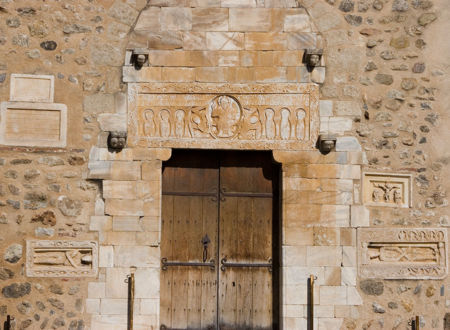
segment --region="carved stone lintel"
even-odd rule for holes
[[[413,228],[358,228],[358,241],[359,271],[361,276],[367,278],[402,279],[439,279],[444,278],[447,274],[447,231],[440,228],[435,229]]]
[[[217,84],[215,91],[211,92],[212,84],[187,86],[180,84],[172,84],[151,86],[144,84],[132,84],[129,89],[128,136],[130,146],[155,147],[196,148],[268,149],[313,150],[318,134],[317,89],[312,86],[297,87],[292,85],[281,86],[265,84],[241,86]]]
[[[98,267],[98,246],[97,242],[91,241],[45,240],[28,240],[26,254],[26,274],[30,277],[91,277],[97,275]]]

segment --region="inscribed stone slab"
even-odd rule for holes
[[[22,146],[51,147],[66,147],[67,123],[67,109],[66,105],[53,103],[17,102],[2,102],[0,106],[1,112],[0,135],[0,144]]]
[[[447,230],[440,228],[359,228],[357,232],[358,234],[358,246],[359,272],[361,277],[366,278],[405,279],[443,279],[447,274],[447,241]]]
[[[98,269],[98,244],[94,241],[80,241],[58,240],[27,240],[26,245],[26,275],[29,277],[93,277],[97,275]]]
[[[19,74],[11,74],[10,95],[10,101],[42,102],[50,102],[50,103],[54,101],[54,76],[50,75],[41,75]]]
[[[412,206],[412,175],[403,173],[373,173],[367,172],[363,174],[363,192],[364,204],[372,206],[379,206],[402,207],[406,208]]]

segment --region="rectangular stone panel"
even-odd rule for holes
[[[297,150],[314,148],[318,133],[318,87],[312,84],[200,84],[171,83],[163,84],[132,83],[129,88],[128,137],[128,144],[147,147],[202,148],[257,149],[288,149]]]
[[[447,233],[446,229],[436,228],[437,229],[413,228],[359,228],[357,232],[358,240],[358,249],[359,271],[361,277],[366,278],[405,279],[443,279],[447,274]]]
[[[46,103],[18,102],[1,102],[1,109],[0,138],[0,144],[9,145],[25,146],[48,147],[66,147],[67,109],[64,104]]]
[[[53,102],[54,98],[54,76],[50,75],[40,75],[18,74],[11,74],[10,95],[10,101],[44,102]]]
[[[27,240],[26,245],[26,275],[29,277],[96,277],[98,270],[98,244],[94,241],[47,240]]]
[[[371,206],[378,206],[401,207],[407,208],[412,205],[412,174],[396,173],[377,173],[365,172],[363,175],[363,196],[364,204]]]

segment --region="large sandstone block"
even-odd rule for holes
[[[244,33],[234,32],[206,32],[206,45],[208,50],[240,50],[244,49]]]
[[[262,32],[265,31],[269,31],[271,27],[271,16],[272,12],[271,9],[262,8],[246,9],[237,8],[233,8],[229,10],[229,31],[258,31]]]
[[[246,33],[245,40],[245,50],[287,50],[287,34],[283,33],[275,32],[270,33],[256,32],[250,32]]]
[[[124,199],[105,199],[105,212],[107,215],[120,216],[144,216],[144,203],[142,200]]]
[[[51,103],[54,102],[54,75],[41,75],[19,74],[11,74],[10,87],[10,101],[37,102],[47,102]]]
[[[192,31],[228,31],[228,10],[225,8],[193,8],[192,11]]]

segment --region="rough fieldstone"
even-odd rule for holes
[[[16,28],[20,26],[21,25],[20,20],[20,19],[16,17],[11,17],[13,18],[7,18],[6,21],[7,26],[11,28]]]
[[[69,25],[65,25],[63,28],[63,32],[66,34],[85,33],[89,32],[92,30],[91,27],[82,25],[75,23],[76,24]]]
[[[401,37],[393,38],[392,38],[389,45],[397,49],[400,49],[409,47],[409,39],[405,36],[399,36]]]
[[[360,282],[360,288],[365,294],[370,295],[379,296],[383,294],[384,290],[384,286],[383,282],[369,279],[370,280],[364,280]]]
[[[401,84],[401,88],[407,91],[411,90],[417,87],[417,80],[413,78],[403,78]]]
[[[55,215],[53,211],[48,210],[48,211],[43,212],[42,214],[38,214],[32,217],[31,222],[40,222],[45,225],[49,225],[52,226],[56,225],[56,219]]]
[[[23,301],[17,305],[17,309],[20,313],[25,315],[30,313],[32,311],[32,307],[33,308],[31,303],[27,301]]]
[[[8,199],[6,202],[6,203],[15,209],[20,209],[20,201],[17,201]]]
[[[51,167],[64,165],[64,161],[62,158],[55,156],[46,156],[48,157],[43,157],[38,159],[38,163],[47,165]]]
[[[31,284],[27,282],[23,283],[13,283],[7,286],[3,287],[2,292],[3,296],[7,298],[19,298],[29,294],[31,291]]]
[[[393,76],[388,74],[380,74],[380,73],[375,76],[375,81],[379,83],[379,84],[390,85],[393,83]]]
[[[381,313],[381,314],[386,312],[384,308],[379,304],[375,302],[373,302],[372,307],[374,312],[377,313]]]
[[[377,66],[373,61],[369,61],[365,67],[365,71],[372,71],[377,69]]]
[[[30,327],[33,321],[31,319],[27,319],[23,321],[22,321],[19,326],[19,330],[22,330],[27,328]]]
[[[8,171],[4,173],[4,177],[6,178],[17,179],[18,175],[18,172],[14,170],[8,170]]]
[[[40,42],[40,47],[48,51],[52,51],[56,49],[57,47],[57,43],[54,41],[45,41],[41,43]]]
[[[41,21],[32,22],[34,23],[28,25],[28,28],[31,36],[35,37],[42,38],[46,37],[49,33],[49,29],[47,24],[44,21],[40,20]]]
[[[348,14],[344,16],[345,19],[350,25],[355,26],[360,26],[362,23],[362,16],[356,15]]]
[[[354,9],[354,5],[355,5],[354,1],[350,0],[342,0],[339,6],[339,10],[343,11],[344,12],[352,12]]]
[[[1,75],[0,73],[0,83],[3,83],[6,79],[6,73],[2,73]]]
[[[121,1],[116,1],[113,5],[109,10],[108,15],[125,24],[129,26],[131,26],[135,21],[139,13],[137,10],[126,4],[125,4]]]
[[[46,307],[44,303],[40,301],[36,301],[36,306],[40,311],[44,311]]]
[[[20,16],[32,16],[36,14],[36,10],[34,8],[30,7],[20,7],[22,8],[18,8],[17,11]]]
[[[30,209],[35,210],[41,208],[45,208],[47,205],[48,197],[45,193],[41,192],[29,192],[25,194],[24,199],[24,208],[26,209]]]
[[[60,285],[56,284],[51,284],[49,288],[50,292],[54,293],[55,294],[61,295],[65,292],[63,292],[63,288]]]
[[[64,310],[64,303],[61,301],[55,298],[49,298],[48,301],[52,306],[60,310]]]
[[[9,269],[4,267],[0,267],[0,280],[6,280],[10,279],[14,277],[14,272]]]
[[[41,57],[39,49],[33,49],[31,50],[26,52],[27,56],[32,59],[36,59]]]
[[[425,26],[431,23],[437,19],[437,18],[436,14],[432,13],[423,13],[418,19],[418,21],[419,25],[424,26]]]
[[[64,318],[60,317],[59,317],[55,319],[52,324],[52,328],[55,329],[65,326],[65,322]]]
[[[50,228],[37,227],[35,230],[35,236],[38,237],[50,237],[54,236],[54,229]]]
[[[113,94],[95,94],[91,95],[88,95],[84,97],[83,104],[83,111],[90,113],[111,113],[115,111],[115,103]]]
[[[78,286],[73,286],[69,288],[68,294],[70,295],[74,295],[78,293],[80,291],[80,287]]]
[[[392,11],[404,12],[408,10],[409,9],[409,5],[407,0],[394,0],[394,1],[392,5]]]
[[[91,57],[95,65],[116,66],[123,66],[123,57],[121,49],[110,44],[97,44],[93,43],[91,50]]]
[[[396,58],[395,54],[391,51],[389,50],[385,50],[380,53],[380,57],[384,59],[385,60],[391,60]]]
[[[412,2],[412,6],[416,9],[421,9],[425,10],[430,9],[433,5],[432,1],[428,0],[413,0]]]
[[[58,199],[58,207],[62,214],[66,216],[74,217],[80,215],[81,213],[82,208],[82,204],[81,202],[77,200],[73,200],[66,196],[60,196]]]
[[[372,3],[374,4],[372,5],[374,9],[379,11],[383,9],[383,2],[380,0],[376,0]]]
[[[4,260],[11,263],[17,263],[22,257],[22,245],[20,244],[11,244],[6,250],[4,254]]]
[[[421,62],[420,62],[413,64],[412,72],[417,73],[423,73],[425,70],[425,63]]]
[[[40,175],[40,171],[36,169],[31,169],[24,172],[24,178],[28,181],[32,180],[36,178]]]
[[[69,326],[68,330],[84,330],[85,328],[84,321],[82,320],[72,320]]]

